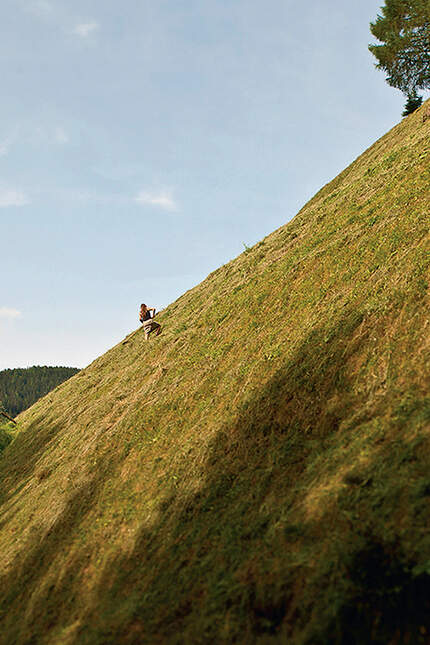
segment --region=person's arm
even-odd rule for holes
[[[156,308],[152,307],[147,309],[149,310],[147,311],[151,311],[153,312],[152,314],[152,318],[154,318],[156,310]]]

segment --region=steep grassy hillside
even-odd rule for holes
[[[158,643],[190,643],[389,644],[430,642],[430,501],[429,295],[430,120],[422,121],[428,103],[387,134],[310,201],[294,219],[180,298],[159,316],[164,334],[145,343],[142,331],[113,349],[19,416],[21,432],[0,461],[1,493],[0,544],[1,553],[0,640],[4,644],[84,645]]]
[[[10,443],[13,439],[14,434],[13,429],[14,425],[5,418],[0,415],[0,455]]]

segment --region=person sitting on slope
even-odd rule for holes
[[[145,335],[145,340],[148,340],[149,336],[151,332],[156,330],[157,337],[161,332],[161,325],[154,321],[153,319],[155,315],[156,309],[152,307],[149,307],[145,304],[141,304],[139,315],[139,319],[143,326],[144,331]],[[153,311],[152,316],[150,315]]]

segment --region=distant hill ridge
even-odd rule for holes
[[[288,223],[192,288],[158,316],[164,334],[146,343],[141,331],[103,355],[19,416],[20,433],[0,459],[0,643],[19,645],[139,645],[144,643],[338,645],[430,643],[430,386],[429,303],[430,120],[422,121],[429,102],[386,134],[321,191]]]
[[[34,366],[26,368],[20,368],[8,369],[0,371],[0,402],[8,413],[15,416],[29,407],[44,395],[79,371],[79,369],[71,367]]]

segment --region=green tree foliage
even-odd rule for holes
[[[412,97],[418,89],[430,89],[430,0],[385,0],[385,4],[382,8],[382,15],[378,15],[376,21],[370,24],[371,33],[383,44],[372,44],[368,47],[378,61],[377,68],[384,70],[387,74],[387,81],[390,85],[399,89],[408,97]]]
[[[423,100],[422,96],[419,96],[415,93],[408,97],[402,116],[407,116],[412,113],[422,105]]]
[[[0,372],[0,399],[6,412],[12,416],[15,416],[25,409],[29,407],[41,397],[66,380],[79,371],[77,368],[61,367],[34,366],[29,368],[9,369]]]

